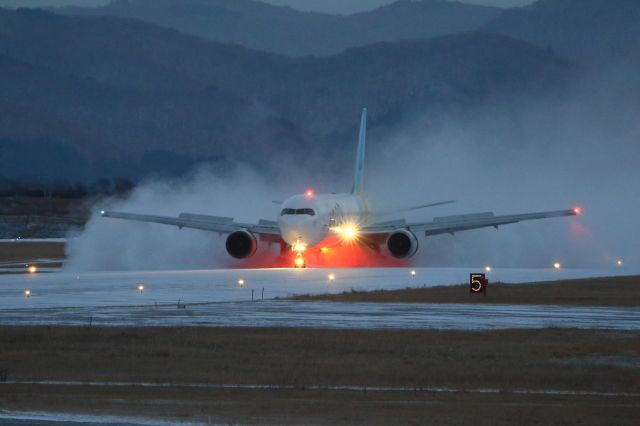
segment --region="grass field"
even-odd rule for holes
[[[174,328],[10,327],[0,327],[0,372],[8,381],[41,380],[74,381],[116,381],[162,383],[257,384],[291,386],[283,390],[231,390],[187,388],[91,387],[0,383],[0,408],[162,416],[204,420],[211,416],[216,422],[254,424],[465,424],[633,424],[640,413],[640,332],[553,329],[468,332],[422,330],[329,330],[307,329]],[[309,389],[313,386],[343,386],[442,387],[469,391],[448,393],[409,391],[388,392]],[[552,390],[625,393],[632,394],[603,396],[518,394],[517,390]],[[481,393],[473,389],[500,389],[501,393]]]
[[[583,279],[536,283],[519,284],[489,283],[486,297],[480,294],[470,294],[468,285],[443,286],[424,288],[412,288],[401,290],[355,291],[338,294],[306,295],[293,296],[292,300],[320,301],[367,302],[450,303],[499,304],[523,304],[556,305],[640,307],[640,276],[623,276],[617,277]]]
[[[65,246],[63,242],[51,242],[47,241],[37,242],[11,241],[13,242],[0,242],[0,262],[19,261],[25,261],[37,259],[50,259],[63,260],[66,258],[65,253]]]

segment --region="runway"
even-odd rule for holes
[[[479,271],[471,268],[416,268],[414,278],[408,268],[358,268],[354,269],[279,269],[131,272],[53,273],[0,276],[0,324],[48,324],[114,326],[234,326],[251,327],[284,326],[341,328],[417,328],[481,330],[485,329],[559,327],[626,329],[640,329],[640,310],[633,308],[579,308],[552,306],[439,304],[298,302],[272,299],[297,294],[312,294],[356,290],[393,289],[461,283],[467,281],[469,273]],[[625,269],[590,270],[586,269],[495,269],[488,274],[490,281],[525,282],[628,274],[638,272]],[[31,297],[24,297],[25,288],[31,291]],[[329,273],[335,274],[335,280],[329,281]],[[142,293],[138,289],[140,285],[144,286]],[[187,308],[178,308],[178,302]],[[244,285],[237,284],[244,279]]]
[[[365,303],[309,302],[266,300],[262,302],[229,302],[189,305],[181,310],[176,305],[91,307],[4,310],[0,315],[1,324],[27,325],[52,324],[82,326],[203,326],[228,327],[286,327],[345,328],[476,330],[485,330],[507,328],[587,328],[633,330],[640,330],[640,310],[633,308],[593,308],[529,305],[418,304],[406,303]]]
[[[0,309],[17,309],[116,306],[130,306],[175,303],[180,300],[186,303],[250,301],[253,293],[254,299],[262,298],[262,288],[266,299],[301,294],[336,293],[353,290],[398,289],[413,287],[459,284],[468,282],[469,273],[482,272],[482,268],[374,268],[310,269],[232,269],[136,272],[46,273],[11,275],[0,275]],[[491,282],[507,282],[514,283],[622,275],[640,274],[640,269],[621,268],[603,269],[495,269],[486,275]],[[31,289],[31,298],[24,298],[24,289]],[[144,286],[144,293],[138,293],[139,284]],[[334,274],[335,280],[329,281],[328,274]],[[244,286],[239,286],[239,280],[244,280]],[[416,273],[414,278],[410,273],[413,269]]]

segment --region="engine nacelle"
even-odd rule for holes
[[[226,244],[226,251],[233,257],[239,259],[245,259],[255,254],[257,247],[257,241],[254,235],[250,232],[246,230],[239,230],[232,233],[227,237]]]
[[[404,229],[392,233],[388,236],[386,244],[389,251],[393,257],[402,259],[411,257],[418,251],[418,239],[411,231]]]

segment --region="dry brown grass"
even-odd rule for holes
[[[51,242],[43,241],[41,242],[0,242],[0,262],[14,261],[18,260],[21,261],[37,259],[65,259],[65,245],[61,242]]]
[[[487,304],[529,304],[552,305],[599,306],[640,307],[640,276],[615,277],[582,279],[537,283],[517,284],[489,283],[487,297],[480,294],[470,294],[468,285],[443,286],[424,288],[412,288],[401,290],[392,290],[349,292],[338,294],[307,295],[293,296],[292,300],[358,302],[399,302],[422,303],[464,303]]]
[[[0,335],[0,368],[8,371],[9,379],[32,380],[110,380],[167,382],[244,383],[295,385],[430,386],[605,390],[640,392],[640,369],[624,367],[618,360],[625,358],[640,363],[640,332],[549,329],[535,330],[508,330],[475,332],[420,330],[328,330],[284,328],[107,328],[71,327],[1,327]]]
[[[632,424],[640,406],[640,397],[547,396],[503,394],[470,394],[389,393],[303,390],[310,385],[343,385],[523,389],[560,389],[640,393],[640,332],[547,329],[474,332],[421,330],[329,330],[303,329],[192,328],[0,327],[0,371],[6,370],[9,380],[90,380],[228,384],[232,383],[293,385],[297,389],[274,391],[243,390],[231,391],[196,389],[89,388],[0,384],[0,408],[57,410],[195,418],[237,423],[312,424],[422,424],[428,421],[439,424],[606,424]]]
[[[289,391],[260,391],[120,388],[113,390],[85,387],[76,388],[61,386],[0,386],[0,407],[10,407],[15,410],[32,410],[61,411],[102,415],[106,414],[146,416],[165,419],[210,421],[217,424],[326,425],[330,424],[341,425],[496,425],[636,425],[640,413],[638,397],[540,396],[504,394],[467,394],[391,393],[299,390]]]

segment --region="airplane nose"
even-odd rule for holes
[[[286,243],[292,246],[297,243],[301,243],[307,245],[311,245],[316,243],[314,235],[313,224],[308,221],[298,220],[282,220],[280,226],[281,236]]]

